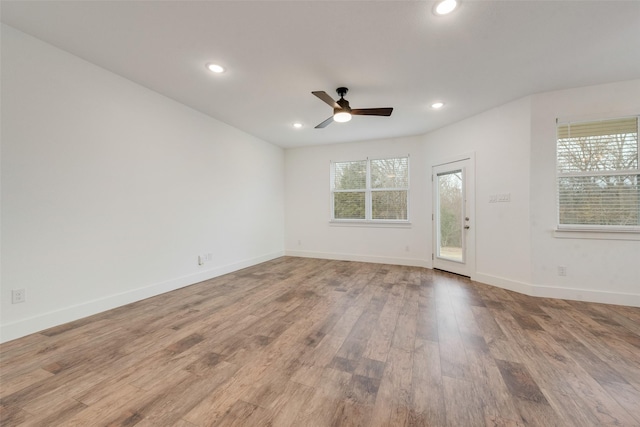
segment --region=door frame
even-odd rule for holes
[[[476,275],[476,226],[475,167],[475,152],[471,152],[434,162],[431,166],[432,217],[431,260],[432,268],[436,268],[470,277],[473,281]],[[464,268],[459,268],[461,264],[454,261],[447,263],[444,259],[436,260],[438,230],[436,228],[436,207],[438,206],[435,173],[436,168],[466,160],[464,167],[465,185],[464,191],[465,199],[465,211],[469,219],[468,224],[470,229],[464,230],[466,248]]]

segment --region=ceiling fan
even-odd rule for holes
[[[350,121],[353,115],[390,116],[394,108],[378,108],[356,109],[350,108],[349,103],[344,97],[348,93],[348,88],[344,87],[340,87],[336,90],[340,98],[338,101],[334,101],[325,91],[314,91],[311,93],[329,105],[334,109],[334,114],[330,117],[315,127],[316,128],[324,128],[334,121],[339,122],[345,122]]]

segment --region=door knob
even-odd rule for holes
[[[469,225],[465,225],[464,227],[465,229],[469,229],[471,227]]]

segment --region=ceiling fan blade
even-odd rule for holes
[[[367,109],[352,109],[351,112],[352,115],[364,115],[385,116],[389,116],[392,114],[393,108],[369,108]]]
[[[316,129],[321,128],[323,128],[327,126],[333,122],[334,120],[332,115],[331,117],[330,117],[315,127]]]
[[[340,108],[340,107],[335,100],[325,92],[323,91],[314,91],[311,93],[329,105],[333,108]]]

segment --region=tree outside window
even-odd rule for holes
[[[607,228],[640,228],[640,171],[638,167],[638,117],[621,119],[558,125],[557,152],[558,181],[558,205],[559,227],[568,226]]]
[[[406,221],[408,217],[408,192],[409,186],[408,157],[341,162],[332,162],[332,201],[333,205],[332,220],[384,220]]]

